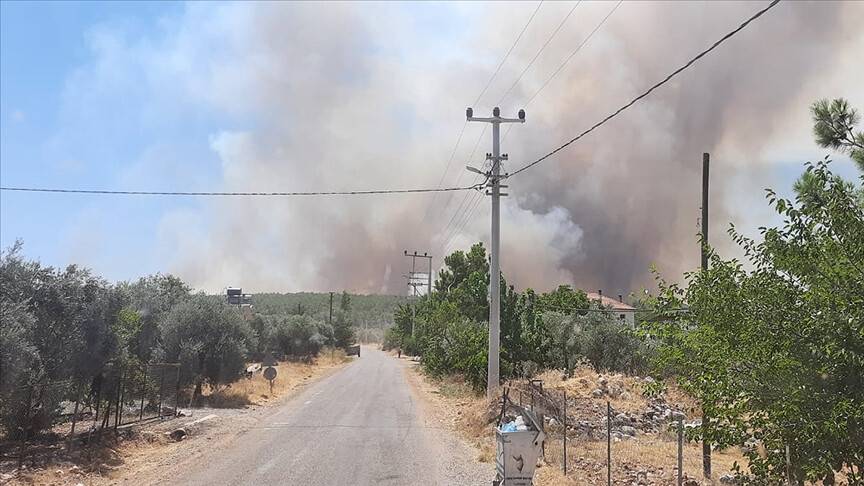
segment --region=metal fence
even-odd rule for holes
[[[75,447],[78,442],[90,444],[101,439],[104,431],[114,431],[131,424],[177,415],[179,410],[180,394],[180,365],[176,363],[153,363],[144,365],[110,365],[99,375],[88,380],[68,380],[34,383],[9,390],[0,400],[0,462],[16,460],[20,466],[27,456],[28,449],[41,443],[65,439],[67,448]]]
[[[701,445],[686,442],[684,415],[664,406],[649,404],[648,409],[637,411],[617,410],[612,402],[603,398],[574,396],[565,391],[545,388],[539,379],[511,384],[506,392],[511,400],[533,411],[543,425],[547,438],[542,451],[546,462],[558,466],[565,476],[573,478],[580,484],[642,484],[685,485],[702,476]]]

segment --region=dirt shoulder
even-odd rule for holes
[[[662,426],[666,420],[659,409],[681,411],[691,420],[697,418],[695,402],[673,386],[664,393],[663,406],[643,396],[642,392],[644,379],[616,374],[600,374],[585,367],[567,380],[562,380],[560,373],[548,372],[541,376],[548,390],[567,391],[569,416],[573,423],[568,424],[568,475],[562,473],[563,436],[560,424],[547,421],[547,437],[544,461],[540,461],[534,477],[535,486],[600,484],[606,481],[606,415],[607,399],[614,412],[612,451],[612,475],[615,483],[658,485],[674,484],[677,452],[676,436]],[[476,461],[494,466],[495,454],[495,433],[493,424],[499,411],[500,400],[487,401],[457,378],[434,380],[424,375],[414,362],[405,367],[409,381],[426,403],[430,413],[447,428],[456,432],[476,450]],[[683,445],[683,461],[686,484],[712,484],[701,480],[701,444],[691,442]],[[734,462],[745,463],[741,452],[734,448],[712,453],[715,472],[714,483],[719,483],[719,477],[729,472]],[[513,383],[510,391],[513,401],[530,403],[531,397]],[[632,435],[620,434],[619,429],[630,430]]]
[[[271,395],[269,384],[259,373],[250,379],[244,379],[217,393],[221,396],[204,401],[229,408],[206,408],[181,409],[184,416],[122,428],[115,437],[112,432],[105,431],[100,445],[77,444],[70,448],[61,443],[28,457],[23,467],[0,472],[0,485],[75,485],[158,484],[161,478],[171,477],[171,472],[182,470],[202,457],[231,446],[234,439],[294,397],[311,384],[337,371],[352,361],[343,356],[322,354],[315,364],[283,363],[277,366],[278,373]],[[169,433],[181,429],[186,433],[182,440],[176,441],[169,437]]]

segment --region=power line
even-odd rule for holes
[[[474,155],[481,141],[487,130],[487,126],[484,126],[467,160],[468,165],[472,163]],[[453,220],[462,208],[469,195],[466,194],[448,223],[441,232],[446,234],[448,231]],[[444,213],[446,213],[453,198],[451,193],[444,205]],[[456,185],[459,185],[465,172],[460,172],[456,181]],[[479,180],[479,176],[476,176],[472,185],[476,185]]]
[[[473,104],[476,105],[486,92],[504,64],[533,20],[543,3],[543,0],[541,0],[535,9],[507,52],[500,62]],[[467,126],[467,119],[461,129],[456,142],[437,186],[441,186],[451,166],[458,148]],[[434,205],[437,194],[435,194],[424,215],[424,222],[427,220],[431,209]]]
[[[588,43],[595,33],[599,30],[618,8],[622,4],[623,0],[619,0],[616,4],[585,38],[565,59],[553,73],[529,99],[525,104],[526,108],[539,94],[560,72],[579,51]]]
[[[480,203],[483,199],[483,193],[477,193],[474,200],[472,200],[466,208],[471,207],[465,213],[465,217],[457,227],[457,228],[448,239],[444,247],[445,251],[441,253],[446,256],[446,251],[450,249],[452,243],[455,239],[464,229],[473,217],[476,210],[479,207]]]
[[[457,139],[442,175],[436,187],[440,187],[442,185],[451,165],[463,136],[468,123],[467,119],[463,124]],[[428,207],[424,215],[424,222],[427,220],[431,209],[434,205],[436,199],[437,193],[433,195],[433,198]]]
[[[477,105],[482,97],[486,92],[504,64],[533,20],[543,3],[543,0],[541,0],[526,23],[517,37],[507,52],[498,65],[496,69],[477,98],[472,106],[477,106]]]
[[[544,82],[540,87],[528,100],[523,107],[528,107],[543,90],[561,71],[570,61],[590,40],[594,35],[607,21],[623,2],[623,0],[619,0],[616,4],[606,15],[582,41],[564,60],[552,74]],[[511,124],[502,137],[502,141],[506,139],[513,127]]]
[[[134,191],[98,190],[22,187],[0,187],[0,191],[44,193],[83,194],[100,195],[129,195],[154,196],[232,197],[230,196],[267,197],[308,196],[342,196],[388,194],[403,194],[465,191],[481,189],[485,183],[468,186],[439,188],[393,189],[336,191],[252,192],[192,192],[160,191]]]
[[[760,10],[743,22],[735,29],[729,32],[693,58],[647,90],[630,101],[589,128],[552,151],[511,173],[508,177],[514,176],[544,161],[598,128],[650,94],[656,89],[660,87],[666,83],[727,40],[745,28],[752,22],[763,15],[769,10],[778,4],[781,0],[773,0],[768,6]]]
[[[445,247],[449,244],[471,218],[479,205],[479,199],[465,204],[471,194],[466,193],[462,201],[442,233],[446,235],[445,240]],[[575,10],[582,2],[579,0],[570,10],[560,22],[534,56],[524,68],[514,82],[502,96],[499,105],[517,85],[527,71],[539,57],[543,51],[551,42]],[[532,96],[531,101],[551,80],[588,41],[618,7],[623,0],[619,0],[618,4],[614,7],[594,29],[566,59],[536,93]],[[486,131],[484,127],[469,158],[469,162]],[[452,234],[447,231],[455,219],[457,223]],[[513,125],[509,126],[502,139],[506,139]],[[464,205],[464,211],[460,216],[459,213]],[[458,177],[457,184],[462,179]]]
[[[519,75],[509,88],[505,91],[498,103],[499,106],[519,83],[527,71],[534,63],[538,59],[540,55],[554,38],[578,6],[581,4],[582,0],[579,0],[570,10],[567,14],[561,21],[545,42],[529,62],[523,69]]]

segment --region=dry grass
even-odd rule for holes
[[[244,378],[222,388],[204,394],[203,401],[206,405],[215,408],[241,408],[251,405],[263,405],[279,398],[294,389],[332,369],[338,367],[351,360],[342,349],[328,349],[322,351],[313,363],[291,362],[285,362],[276,364],[277,376],[272,385],[272,389],[269,381],[264,378],[261,372],[255,373],[251,378]]]
[[[655,436],[642,436],[629,440],[611,443],[613,483],[628,483],[632,481],[636,471],[647,471],[649,484],[674,484],[677,464],[677,443],[673,440],[668,440]],[[569,440],[567,449],[568,455],[568,475],[564,477],[561,467],[563,463],[563,443],[560,437],[551,440],[547,440],[546,453],[547,472],[534,483],[538,486],[565,484],[598,484],[605,481],[607,476],[606,462],[607,452],[607,441]],[[724,451],[713,451],[712,456],[712,471],[714,480],[719,483],[720,476],[732,472],[733,463],[746,464],[746,458],[734,448]],[[690,443],[683,446],[683,473],[692,478],[701,478],[702,464],[702,453],[701,444]]]
[[[605,405],[605,401],[609,400],[614,410],[629,412],[638,412],[646,409],[648,401],[643,394],[645,390],[645,383],[641,378],[617,373],[610,374],[606,373],[601,374],[588,366],[582,366],[575,369],[571,378],[565,379],[560,371],[553,370],[544,372],[536,377],[543,381],[544,387],[567,392],[568,396],[601,402]],[[698,402],[678,388],[673,380],[668,380],[666,384],[666,390],[663,395],[667,402],[686,412],[688,417],[692,418],[700,416]],[[606,378],[608,388],[616,387],[623,393],[616,397],[605,396],[601,399],[594,399],[591,395],[593,390],[600,388],[599,380],[601,376]]]
[[[449,420],[451,426],[478,449],[478,462],[493,462],[495,457],[494,421],[497,416],[499,404],[497,400],[490,402],[473,390],[457,377],[435,380],[421,374],[416,368],[411,374],[418,387],[430,396],[430,401],[445,420]],[[677,463],[677,444],[674,433],[640,434],[636,438],[612,443],[612,463],[613,483],[630,485],[637,471],[647,471],[649,484],[674,484],[675,470]],[[563,449],[561,436],[547,437],[545,460],[537,470],[534,483],[537,486],[606,484],[606,440],[570,439],[568,443],[568,475],[562,474]],[[575,370],[573,377],[564,380],[560,372],[548,371],[537,377],[543,381],[544,388],[567,392],[568,396],[584,399],[585,410],[593,410],[595,405],[605,410],[607,398],[616,410],[636,414],[645,410],[650,401],[643,396],[644,382],[638,377],[615,374],[603,374],[610,389],[613,385],[626,393],[615,398],[607,396],[593,398],[591,392],[598,388],[601,375],[589,367],[581,367]],[[668,382],[663,396],[668,404],[686,412],[689,418],[698,417],[698,403],[675,386],[674,382]],[[746,466],[746,458],[735,448],[725,451],[715,451],[712,455],[713,470],[716,481],[723,474],[730,472],[734,461]],[[683,471],[690,478],[701,478],[702,463],[701,444],[692,443],[684,446]],[[511,399],[518,401],[518,397],[511,392]]]

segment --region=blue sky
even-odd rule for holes
[[[521,2],[494,9],[483,3],[282,4],[145,2],[0,2],[0,181],[7,186],[170,191],[328,189],[431,186],[437,183],[462,123],[461,112],[475,98],[537,3]],[[324,290],[335,286],[361,291],[400,291],[401,250],[442,246],[455,204],[430,212],[432,197],[267,202],[0,193],[0,245],[5,248],[21,237],[26,255],[50,265],[82,264],[113,281],[161,271],[177,273],[198,287],[213,290],[232,283],[270,290]],[[706,45],[752,9],[752,3],[658,4],[628,2],[529,110],[529,122],[507,141],[512,160],[525,159],[562,141],[676,62],[687,52],[669,54],[670,47]],[[763,112],[745,110],[753,126],[770,125],[765,141],[757,146],[733,127],[716,136],[717,164],[730,161],[736,181],[727,185],[723,203],[745,231],[772,221],[760,191],[768,185],[786,193],[806,160],[826,154],[812,143],[805,106],[816,97],[842,95],[864,108],[864,92],[857,84],[861,67],[853,56],[840,55],[821,71],[787,79],[794,88]],[[564,279],[582,285],[576,261],[583,235],[577,214],[585,199],[544,194],[544,179],[540,177],[514,187],[506,247],[517,282],[540,289]],[[585,180],[606,181],[604,168],[628,162],[628,153],[618,154],[615,129],[646,134],[646,146],[662,155],[671,145],[662,142],[686,93],[723,70],[723,63],[762,42],[755,28],[595,136],[546,165],[552,176],[577,188]],[[609,3],[584,2],[510,97],[516,102],[526,97],[608,10]],[[570,4],[546,2],[480,104],[485,106],[506,89],[568,10]],[[488,237],[488,211],[483,204],[455,241],[462,245]],[[445,183],[466,182],[458,175],[481,128],[470,126]],[[796,4],[765,20],[766,36],[793,32]],[[765,89],[755,73],[729,94],[729,103],[751,104],[745,89]],[[860,32],[806,43],[820,48],[842,40],[844,48],[864,45]],[[858,174],[848,158],[836,156],[835,171],[850,178]],[[679,235],[690,236],[690,215],[676,219]],[[586,177],[572,166],[592,156]],[[672,23],[671,27],[643,21],[651,15]],[[609,76],[596,94],[592,82]],[[530,265],[539,246],[549,250]],[[366,255],[364,264],[350,256],[351,251]],[[590,187],[601,195],[610,188]],[[706,114],[685,114],[698,121]]]
[[[94,61],[94,39],[101,29],[115,29],[130,39],[154,34],[161,22],[183,10],[183,5],[170,2],[54,2],[50,3],[2,2],[0,53],[2,57],[0,111],[0,173],[3,183],[49,187],[138,187],[180,189],[174,181],[181,171],[203,186],[218,176],[216,159],[208,147],[208,136],[219,120],[163,110],[159,122],[141,122],[136,115],[149,101],[135,98],[135,93],[88,93],[92,98],[76,99],[80,92],[73,82],[78,70]],[[162,213],[172,207],[197,204],[193,201],[156,199],[34,197],[6,192],[2,193],[2,246],[7,247],[18,237],[24,238],[26,255],[40,258],[45,264],[62,265],[98,254],[99,270],[111,280],[163,270],[152,249],[156,242],[153,231]],[[159,174],[137,173],[134,168],[143,158],[158,158]],[[112,235],[110,240],[87,237],[94,226],[101,229],[99,235]],[[80,105],[93,100],[92,108]]]

